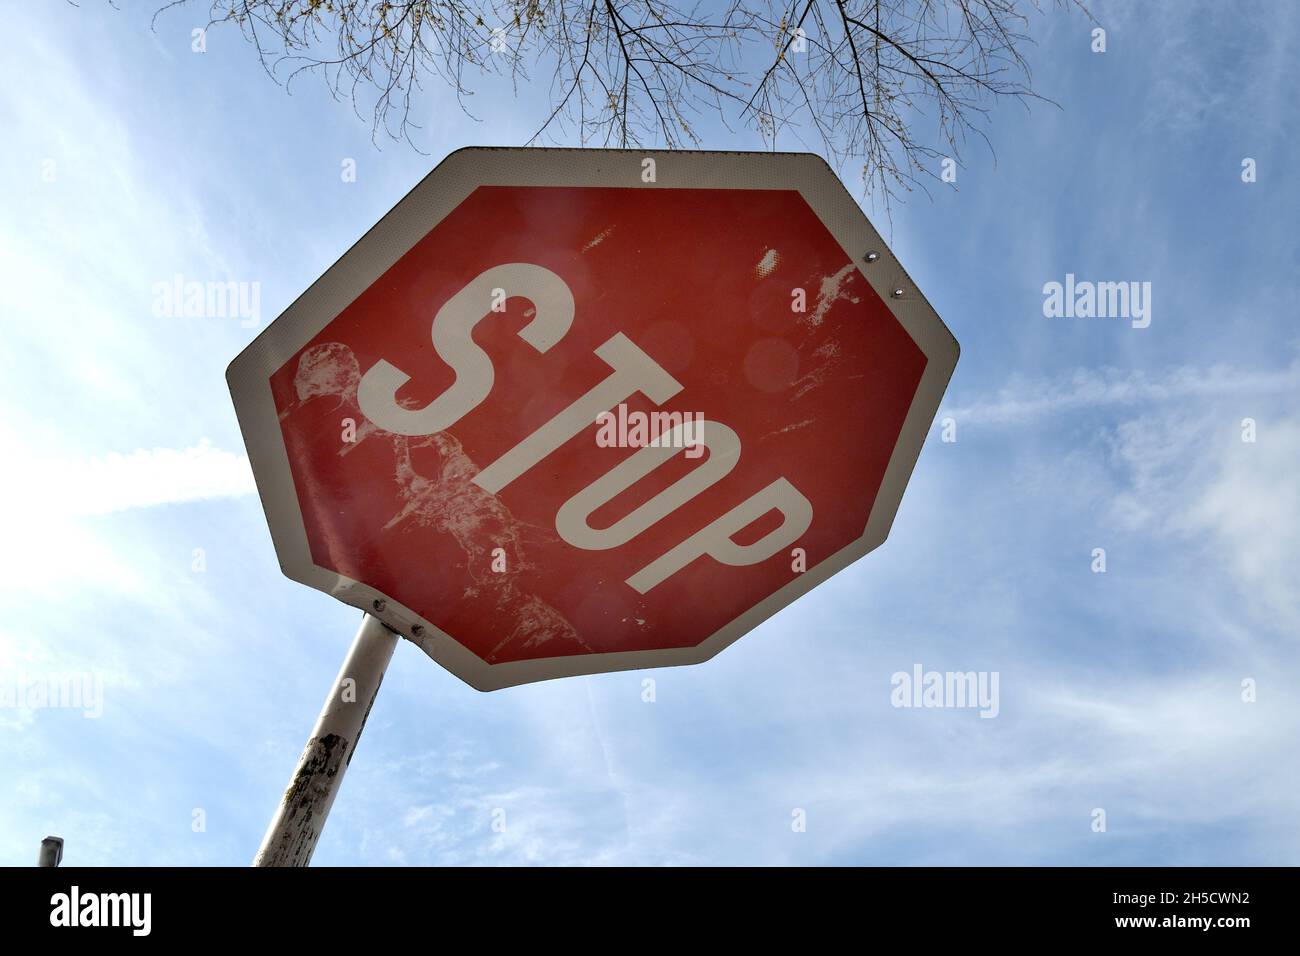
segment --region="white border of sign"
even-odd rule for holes
[[[286,576],[377,616],[385,625],[419,645],[429,656],[475,688],[485,691],[559,677],[704,662],[789,604],[885,541],[905,488],[959,355],[959,344],[910,279],[827,163],[815,154],[470,147],[449,155],[232,361],[226,376],[281,567]],[[269,377],[473,192],[482,185],[525,186],[635,186],[646,189],[797,189],[926,356],[926,367],[861,538],[811,568],[695,647],[571,656],[490,665],[428,621],[373,588],[313,563],[269,382]],[[655,159],[656,183],[641,183],[642,160]],[[868,251],[880,254],[872,264],[863,265]]]

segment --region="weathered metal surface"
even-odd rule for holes
[[[366,615],[345,661],[326,700],[307,745],[254,860],[254,866],[304,867],[309,864],[326,820],[382,682],[382,678],[396,645],[397,636],[376,618]]]
[[[42,840],[38,861],[38,867],[58,867],[62,859],[64,843],[62,838],[54,836],[48,836]]]
[[[477,689],[490,690],[564,676],[703,662],[884,541],[958,356],[956,341],[824,160],[805,154],[467,148],[452,154],[237,357],[226,373],[281,567],[289,577],[373,614]]]

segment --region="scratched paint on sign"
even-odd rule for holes
[[[861,535],[926,359],[796,191],[481,187],[272,375],[272,390],[314,561],[394,597],[490,663],[699,643],[797,574],[787,552],[746,567],[714,566],[709,575],[676,573],[642,594],[627,579],[778,478],[786,478],[811,505],[814,518],[797,541],[811,567]],[[699,413],[736,431],[742,447],[735,467],[724,477],[617,548],[590,551],[557,534],[555,509],[637,451],[597,445],[595,422],[493,495],[472,481],[479,474],[611,373],[595,350],[620,332],[678,381],[682,389],[659,407],[640,394],[627,399],[630,411]],[[445,430],[422,436],[393,434],[365,418],[356,397],[362,376],[384,359],[411,376],[395,396],[401,408],[422,409],[452,386],[456,375],[434,350],[429,329],[439,309],[485,270],[515,262],[533,263],[555,274],[573,294],[572,328],[542,355],[517,334],[535,318],[535,303],[506,289],[500,313],[486,300],[472,339],[490,358],[496,375],[487,398]],[[708,460],[676,455],[590,514],[592,529],[608,528]],[[739,545],[762,537],[780,515],[772,513],[734,535]],[[802,289],[808,308],[794,311],[792,292]],[[346,418],[354,421],[354,441],[343,440]]]

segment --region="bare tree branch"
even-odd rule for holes
[[[421,81],[431,77],[450,87],[467,116],[474,79],[494,74],[509,78],[517,91],[533,71],[550,74],[551,107],[529,143],[542,141],[678,147],[699,145],[698,116],[714,116],[727,126],[750,126],[773,148],[784,135],[824,154],[832,163],[860,162],[864,187],[890,198],[936,177],[939,157],[957,159],[972,134],[988,145],[984,122],[993,100],[1036,100],[1024,54],[1030,13],[1040,11],[1040,0],[171,0],[155,15],[205,2],[210,27],[233,23],[253,45],[265,71],[287,87],[302,74],[320,74],[335,97],[350,101],[359,117],[368,107],[375,135],[414,142]],[[1088,16],[1083,0],[1051,0],[1051,6],[1078,7]]]

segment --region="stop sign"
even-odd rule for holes
[[[227,377],[281,565],[286,575],[372,613],[474,687],[485,690],[560,676],[701,662],[883,541],[959,353],[957,344],[823,160],[800,154],[465,148],[445,160],[233,361]]]

